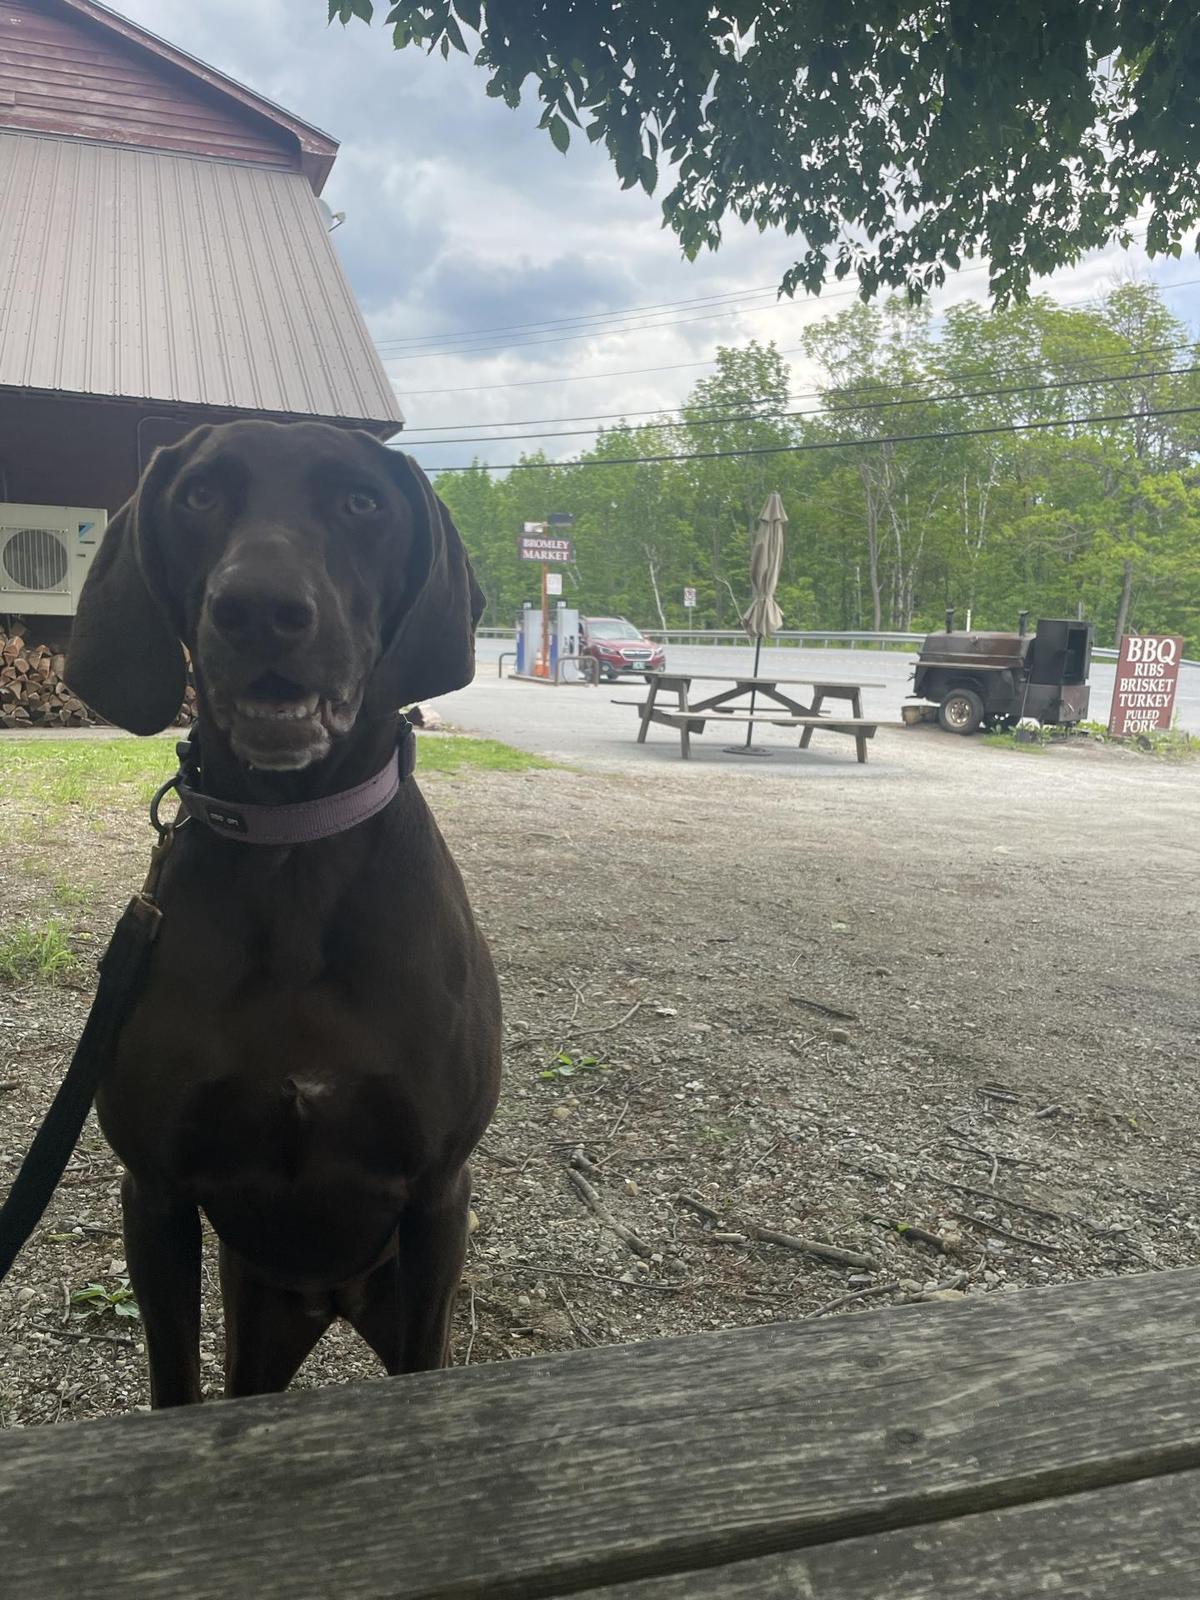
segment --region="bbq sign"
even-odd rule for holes
[[[1109,733],[1118,737],[1170,728],[1184,640],[1178,637],[1143,637],[1125,636],[1122,640],[1110,715]]]

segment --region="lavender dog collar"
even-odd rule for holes
[[[210,797],[182,783],[177,788],[184,812],[220,836],[243,843],[273,846],[293,846],[316,841],[347,831],[381,811],[397,794],[401,782],[415,767],[415,739],[410,725],[405,724],[395,752],[379,772],[355,787],[324,798],[276,806],[235,803]]]

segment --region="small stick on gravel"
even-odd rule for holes
[[[957,1219],[979,1229],[1021,1245],[1052,1254],[1060,1254],[1060,1247],[1053,1243],[1022,1235],[1009,1231],[995,1224],[969,1214],[954,1212],[950,1214]]]
[[[700,1284],[668,1284],[649,1280],[633,1279],[597,1274],[581,1270],[517,1264],[489,1267],[489,1271],[500,1273],[523,1273],[533,1276],[564,1278],[593,1283],[600,1283],[662,1294],[678,1294],[687,1289],[706,1287]]]
[[[747,1218],[738,1217],[732,1219],[739,1231],[713,1231],[706,1236],[713,1242],[733,1245],[754,1242],[768,1243],[839,1264],[869,1269],[875,1264],[864,1255],[822,1242],[808,1239],[764,1227]],[[698,1214],[706,1221],[720,1222],[721,1214],[693,1196],[682,1193],[676,1196],[677,1203]]]
[[[793,994],[788,997],[792,1002],[804,1008],[836,1020],[857,1021],[857,1017],[853,1014],[801,995]]]
[[[1049,1209],[1031,1204],[1007,1195],[1000,1195],[993,1190],[988,1191],[942,1179],[936,1179],[944,1187],[985,1200],[997,1205],[1019,1209],[1051,1221],[1060,1222],[1066,1220],[1065,1214]]]
[[[856,1302],[899,1291],[900,1285],[899,1280],[892,1280],[882,1284],[861,1289],[845,1295],[825,1304],[806,1314],[802,1320],[808,1320],[830,1314]]]
[[[914,1224],[904,1223],[893,1223],[892,1227],[906,1242],[915,1241],[927,1245],[941,1253],[946,1253],[947,1247],[945,1240],[939,1235]]]
[[[569,1166],[587,1175],[596,1175],[599,1170],[598,1166],[587,1157],[583,1145],[578,1145],[572,1152],[569,1159]]]
[[[595,1347],[598,1343],[597,1339],[588,1331],[579,1318],[571,1302],[562,1287],[558,1285],[558,1292],[572,1325],[581,1338],[589,1345]]]
[[[646,1002],[639,1000],[616,1021],[599,1027],[585,1028],[580,1035],[585,1038],[590,1038],[601,1033],[606,1033],[618,1029],[631,1019]]]
[[[477,1324],[475,1304],[475,1287],[473,1282],[470,1286],[469,1314],[470,1324],[470,1336],[463,1360],[463,1366],[469,1365],[477,1330]]]
[[[631,1100],[627,1098],[612,1127],[606,1137],[607,1142],[614,1140],[622,1125],[629,1110]]]
[[[604,1204],[597,1192],[581,1173],[573,1169],[568,1169],[566,1176],[601,1223],[611,1231],[636,1254],[644,1259],[649,1259],[653,1253],[651,1246],[617,1220]]]
[[[707,1221],[715,1223],[721,1221],[720,1213],[693,1195],[685,1193],[681,1193],[676,1196],[676,1203]]]
[[[768,1243],[843,1265],[866,1269],[873,1267],[873,1261],[867,1256],[822,1242],[791,1235],[758,1225],[740,1218],[741,1227],[757,1242]]]
[[[107,1334],[92,1334],[47,1324],[39,1324],[41,1331],[53,1336],[75,1341],[105,1343],[109,1343],[132,1347],[134,1342],[131,1338]]]
[[[752,1173],[758,1169],[779,1147],[783,1140],[776,1140],[770,1147],[761,1154],[752,1165],[749,1170]]]
[[[1020,1103],[1023,1097],[1019,1094],[988,1085],[980,1085],[980,1092],[987,1097],[1008,1103]]]

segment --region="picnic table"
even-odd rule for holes
[[[1200,1560],[1200,1270],[1191,1269],[816,1319],[187,1408],[158,1414],[0,1434],[0,1535],[8,1600],[110,1595],[135,1600],[534,1600],[781,1600],[794,1595],[846,1600],[1193,1600]]]
[[[879,723],[862,717],[862,689],[887,686],[881,681],[848,681],[812,678],[786,678],[776,675],[677,673],[665,671],[645,674],[648,691],[645,701],[617,700],[613,703],[637,705],[642,716],[636,741],[643,744],[652,721],[678,729],[683,760],[691,757],[690,735],[703,733],[708,719],[723,725],[764,723],[801,730],[800,749],[807,748],[817,727],[854,738],[858,762],[866,763],[866,741],[874,736]],[[698,700],[691,698],[693,684],[727,684],[726,688]],[[850,716],[823,716],[826,701],[850,702]],[[784,691],[808,686],[812,694],[806,702]],[[659,695],[675,693],[677,705],[659,704]]]

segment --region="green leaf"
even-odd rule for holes
[[[554,115],[548,124],[551,139],[557,150],[564,154],[570,145],[570,130],[568,124],[561,116]]]
[[[480,30],[481,14],[481,7],[480,0],[453,0],[454,9],[460,19],[477,32]]]
[[[638,175],[638,180],[647,194],[652,194],[657,184],[658,174],[656,163],[649,155],[643,155],[640,161]]]

